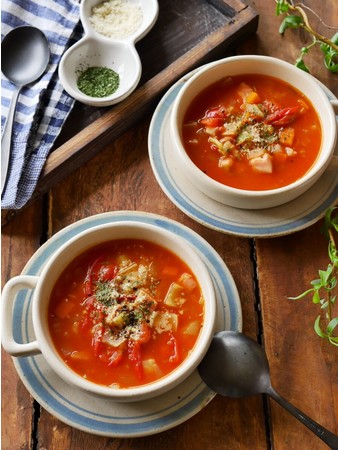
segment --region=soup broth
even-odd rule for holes
[[[288,84],[273,77],[257,74],[249,74],[224,78],[203,91],[193,100],[187,111],[183,121],[182,134],[183,145],[192,162],[208,176],[221,183],[235,188],[251,190],[266,190],[279,188],[290,184],[305,175],[314,163],[320,151],[322,137],[321,124],[315,109],[306,97]]]
[[[49,328],[55,347],[68,366],[81,376],[98,384],[122,388],[127,388],[153,382],[169,374],[185,360],[195,345],[202,327],[204,314],[204,302],[199,285],[194,275],[186,264],[174,254],[158,245],[143,240],[133,239],[119,239],[101,244],[85,252],[74,259],[63,272],[56,282],[51,295],[48,313]]]

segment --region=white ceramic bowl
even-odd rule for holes
[[[59,76],[62,84],[67,93],[82,103],[94,106],[107,106],[115,104],[121,101],[131,94],[137,86],[141,77],[142,69],[140,58],[135,47],[135,43],[148,33],[157,20],[159,8],[157,0],[141,0],[137,2],[131,1],[140,5],[143,13],[143,21],[139,28],[132,34],[122,39],[117,39],[105,36],[97,32],[90,23],[91,12],[93,7],[100,4],[103,0],[82,0],[80,7],[80,17],[85,33],[84,37],[66,51],[59,64]],[[90,97],[78,89],[77,82],[79,74],[85,68],[94,66],[106,67],[115,71],[119,76],[119,88],[112,94],[105,97]]]
[[[47,362],[60,377],[66,382],[90,393],[121,402],[142,400],[160,395],[179,384],[195,370],[205,354],[213,337],[216,317],[216,299],[213,284],[207,268],[201,258],[187,241],[173,233],[158,226],[133,221],[131,222],[117,222],[98,226],[81,233],[61,246],[50,259],[39,276],[32,276],[24,275],[15,277],[8,281],[3,290],[2,297],[2,345],[7,352],[14,356],[27,356],[42,353]],[[78,255],[87,249],[103,242],[122,238],[135,238],[150,241],[170,250],[184,261],[190,268],[197,278],[205,301],[204,322],[197,341],[189,356],[174,370],[166,376],[159,380],[142,386],[125,389],[119,389],[100,385],[85,379],[73,371],[65,363],[59,355],[53,344],[46,319],[50,294],[57,279],[67,265]],[[34,289],[32,301],[32,321],[36,340],[25,344],[14,342],[13,327],[17,326],[13,322],[13,303],[19,290],[28,289]]]
[[[191,181],[195,188],[203,192],[211,198],[229,206],[247,209],[260,209],[274,207],[290,201],[298,197],[311,187],[321,176],[332,160],[337,138],[337,126],[334,109],[338,112],[338,101],[330,102],[320,85],[312,76],[290,64],[275,58],[264,56],[254,56],[250,55],[231,57],[208,64],[195,73],[185,84],[175,100],[171,116],[171,132],[174,144],[175,155],[181,163],[187,176]],[[186,152],[182,140],[182,125],[185,114],[192,100],[202,91],[214,83],[228,76],[252,73],[268,75],[283,80],[303,93],[311,101],[319,116],[322,128],[322,143],[319,156],[310,170],[300,179],[284,187],[271,190],[253,191],[229,187],[211,178],[201,171],[192,161]]]

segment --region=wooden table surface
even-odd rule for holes
[[[243,332],[264,344],[270,362],[272,382],[278,392],[305,413],[334,433],[338,434],[338,350],[314,334],[313,324],[318,312],[318,306],[311,303],[310,299],[292,303],[287,297],[305,290],[320,268],[326,268],[328,262],[326,241],[320,233],[321,221],[303,230],[286,236],[266,239],[247,238],[224,234],[205,227],[189,218],[170,202],[159,186],[152,172],[148,157],[147,138],[151,114],[108,146],[91,160],[5,224],[2,229],[2,283],[21,272],[27,261],[46,240],[64,227],[82,218],[107,211],[130,210],[146,211],[163,215],[186,225],[197,232],[217,250],[231,271],[240,295],[243,313]],[[306,428],[273,401],[261,395],[242,399],[230,399],[217,396],[199,413],[175,428],[152,436],[126,439],[101,437],[72,428],[51,415],[32,398],[19,378],[10,357],[2,352],[2,446],[4,450],[27,449],[67,450],[72,449],[137,449],[169,450],[229,449],[322,450],[329,448]],[[281,19],[275,16],[275,2],[271,0],[247,1],[260,14],[258,33],[231,49],[231,54],[260,54],[274,56],[293,63],[307,38],[304,33],[289,30],[283,38],[277,33]],[[338,96],[337,76],[328,73],[322,64],[319,50],[313,50],[307,57],[312,73]],[[307,0],[327,24],[338,25],[338,1]]]

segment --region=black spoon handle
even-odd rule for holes
[[[270,386],[267,390],[266,393],[270,396],[279,404],[295,417],[320,438],[323,441],[333,450],[338,450],[338,436],[332,433],[316,422],[303,413],[297,408],[291,404],[283,398]]]

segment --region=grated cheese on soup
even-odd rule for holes
[[[108,0],[92,8],[92,14],[90,18],[90,23],[97,32],[107,37],[121,39],[133,34],[141,26],[143,18],[143,12],[140,5],[130,2],[127,0]]]

